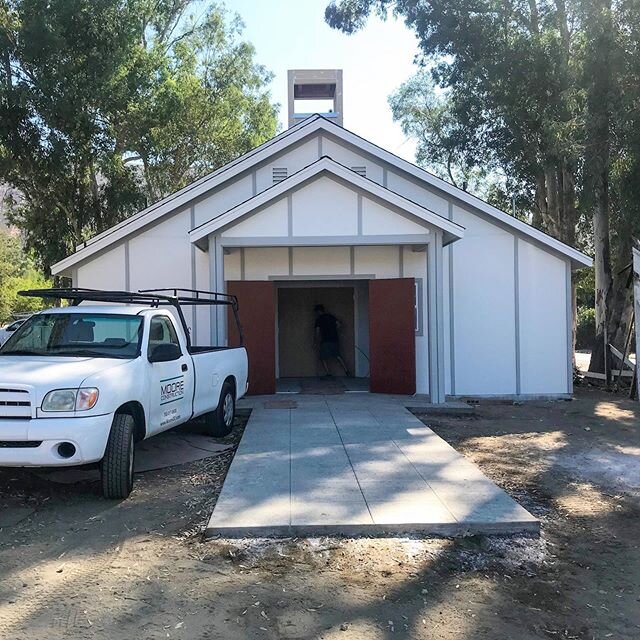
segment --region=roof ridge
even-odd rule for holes
[[[90,239],[72,254],[52,266],[52,273],[60,273],[133,232],[180,208],[187,208],[194,199],[224,185],[238,176],[248,171],[257,164],[269,160],[270,154],[282,152],[316,134],[334,136],[340,144],[353,147],[361,153],[373,157],[375,162],[388,165],[391,169],[414,179],[437,191],[444,198],[453,198],[462,205],[469,207],[478,215],[486,216],[497,224],[509,227],[516,233],[520,233],[543,245],[545,249],[565,256],[575,264],[588,265],[592,262],[588,256],[525,222],[511,216],[471,193],[464,191],[413,163],[402,158],[319,114],[314,114],[204,177],[188,185]],[[385,186],[374,183],[380,187],[446,220],[445,216],[434,212]],[[336,163],[331,156],[325,154],[318,159],[327,158]],[[279,145],[275,151],[269,151],[273,145]],[[342,167],[354,171],[345,165],[337,163]],[[366,176],[359,177],[374,182]]]

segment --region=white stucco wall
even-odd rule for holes
[[[288,202],[286,196],[262,210],[250,216],[234,225],[232,229],[229,229],[222,232],[223,237],[233,236],[236,237],[253,237],[286,236],[288,233]]]
[[[258,280],[269,279],[269,276],[284,276],[289,274],[289,250],[286,248],[253,248],[244,250],[245,275],[244,280]]]
[[[74,276],[73,286],[98,289],[126,289],[125,246],[123,243],[101,254],[97,255],[91,260],[78,267]]]
[[[415,250],[411,247],[401,247],[402,259],[399,273],[399,277],[414,277],[418,283],[417,294],[422,296],[418,304],[418,312],[421,316],[420,334],[416,336],[416,370],[420,373],[417,388],[418,393],[428,393],[429,387],[429,332],[428,297],[429,285],[427,271],[427,255],[425,250]]]
[[[147,228],[144,232],[122,241],[105,252],[79,266],[74,277],[74,286],[93,288],[137,291],[141,289],[168,287],[209,289],[209,268],[208,255],[194,248],[187,235],[191,225],[190,210],[185,209]],[[194,338],[202,345],[210,342],[209,323],[209,313],[207,309],[184,308],[185,318]],[[192,277],[192,263],[195,267],[196,277]],[[199,318],[194,322],[196,312]]]
[[[424,234],[429,232],[422,225],[401,215],[390,213],[389,209],[383,205],[365,196],[362,201],[362,233],[366,235],[385,235]]]
[[[292,234],[296,236],[316,236],[357,235],[358,230],[357,211],[357,193],[352,189],[346,187],[327,177],[321,177],[292,194],[292,204],[294,212]]]
[[[436,213],[447,218],[449,208],[448,201],[445,197],[428,188],[423,184],[416,181],[404,177],[397,172],[391,170],[387,172],[387,188],[403,195],[407,198]]]
[[[453,329],[455,340],[454,356],[455,374],[452,384],[455,395],[507,395],[516,393],[515,300],[514,235],[454,205],[453,220],[465,227],[465,238],[453,247]]]
[[[134,290],[163,286],[178,287],[191,287],[191,249],[189,241],[185,237],[188,233],[190,225],[190,212],[186,210],[171,217],[152,227],[145,232],[129,240],[130,288]]]
[[[319,159],[319,148],[317,136],[312,136],[307,140],[296,146],[287,150],[273,160],[266,163],[257,170],[256,179],[257,193],[261,192],[273,184],[273,175],[272,171],[274,167],[282,168],[286,168],[289,176]]]
[[[216,190],[206,197],[194,204],[195,220],[195,226],[199,225],[223,213],[239,203],[249,199],[253,194],[253,183],[252,176],[247,174]]]
[[[519,343],[521,379],[521,394],[546,394],[570,391],[569,385],[568,356],[570,336],[567,331],[569,309],[567,303],[567,262],[552,255],[529,242],[518,240],[519,320]]]

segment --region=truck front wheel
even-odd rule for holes
[[[210,435],[217,437],[222,437],[226,436],[232,431],[235,417],[235,395],[233,387],[229,382],[225,382],[222,388],[220,398],[216,410],[207,415],[207,429]]]
[[[134,457],[134,418],[128,414],[115,414],[104,456],[100,464],[102,491],[105,498],[110,499],[126,499],[130,494],[133,487]]]

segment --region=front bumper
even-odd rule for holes
[[[0,467],[24,467],[73,466],[96,462],[102,459],[110,432],[113,416],[108,414],[98,416],[63,418],[39,418],[27,420],[9,419],[0,419]],[[58,446],[63,443],[70,443],[76,448],[73,456],[66,458],[58,454]],[[32,446],[39,442],[39,446]]]

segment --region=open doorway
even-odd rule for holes
[[[309,392],[313,393],[368,390],[368,303],[366,299],[366,282],[278,282],[277,309],[278,336],[277,340],[278,374],[278,391]],[[314,346],[315,320],[314,308],[320,304],[339,321],[339,352],[350,374],[348,378],[335,358],[328,361],[331,377],[327,378],[317,350]]]

